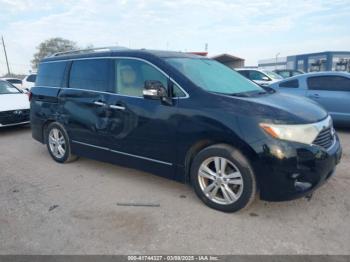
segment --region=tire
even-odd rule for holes
[[[191,166],[191,182],[198,197],[208,206],[214,209],[225,212],[235,212],[247,208],[255,199],[257,187],[256,180],[253,169],[248,160],[240,151],[226,144],[217,144],[206,148],[199,152],[195,157]]]
[[[77,159],[78,157],[74,155],[71,154],[71,147],[69,138],[67,133],[62,125],[56,122],[52,122],[54,123],[49,124],[46,130],[45,136],[47,148],[51,156],[56,162],[61,163],[65,163],[73,161]]]

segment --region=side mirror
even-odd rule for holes
[[[263,76],[262,79],[262,80],[266,81],[270,81],[270,80],[267,76]]]
[[[147,80],[144,85],[143,94],[144,98],[153,99],[161,99],[165,97],[167,97],[167,93],[166,89],[160,81],[154,80]]]

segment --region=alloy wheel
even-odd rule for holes
[[[200,167],[198,173],[198,179],[200,187],[204,195],[212,201],[219,204],[224,205],[228,205],[233,203],[237,201],[240,197],[243,191],[243,179],[241,173],[237,167],[237,166],[227,159],[222,157],[210,157],[203,162]]]

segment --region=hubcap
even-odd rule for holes
[[[57,158],[61,158],[64,157],[66,150],[66,142],[64,137],[62,133],[59,129],[55,128],[52,128],[49,134],[49,145],[51,153]]]
[[[237,201],[240,197],[243,191],[243,181],[241,173],[237,167],[233,163],[227,159],[222,157],[210,157],[203,162],[200,167],[198,173],[198,179],[200,187],[203,193],[212,201],[216,203],[224,205],[228,205],[233,203]]]

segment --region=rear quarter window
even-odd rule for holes
[[[36,86],[41,86],[62,87],[67,62],[49,62],[47,63],[41,63],[39,66],[38,73],[36,79]]]

